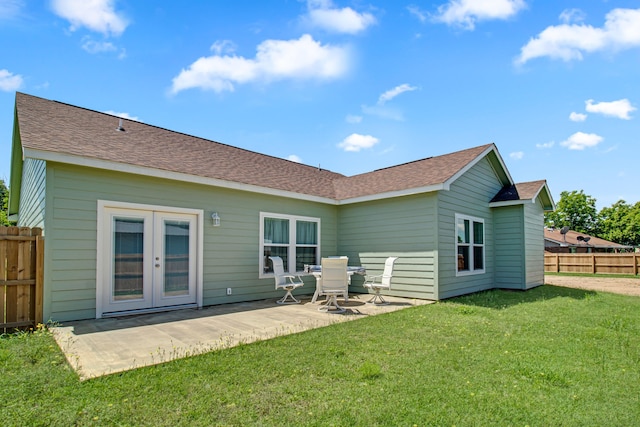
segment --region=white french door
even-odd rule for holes
[[[105,207],[102,212],[103,240],[101,295],[101,313],[109,313],[158,309],[170,306],[182,306],[196,303],[197,284],[198,216],[191,213],[109,207]]]

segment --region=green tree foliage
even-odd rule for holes
[[[5,226],[10,225],[7,217],[8,209],[8,202],[9,192],[7,188],[3,179],[0,179],[0,226]]]
[[[633,205],[629,205],[623,200],[619,200],[610,207],[606,207],[601,210],[599,214],[599,233],[598,237],[621,244],[637,246],[640,245],[640,201]]]
[[[596,199],[591,196],[587,195],[581,189],[579,192],[574,190],[570,192],[564,191],[562,192],[555,211],[545,214],[545,225],[549,227],[561,228],[567,226],[572,230],[582,233],[594,235],[597,233],[598,222],[598,218],[596,206]]]

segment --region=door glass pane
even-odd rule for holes
[[[117,301],[139,299],[143,297],[143,255],[144,241],[144,219],[136,219],[114,218],[114,249],[113,260],[114,264],[113,273],[113,281],[112,298]]]
[[[187,295],[189,292],[189,231],[190,223],[186,221],[164,220],[164,227],[165,242],[164,249],[164,296],[170,296]]]

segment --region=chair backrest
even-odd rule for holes
[[[382,277],[381,279],[381,283],[386,286],[390,286],[391,279],[393,274],[394,264],[398,257],[388,257],[385,262],[385,264]]]
[[[275,280],[275,284],[276,288],[285,284],[286,280],[285,273],[283,265],[283,261],[281,257],[271,256],[270,258],[272,262],[273,269]]]
[[[322,291],[331,291],[342,290],[346,291],[348,287],[348,279],[347,268],[348,258],[322,258],[321,264],[322,268],[321,278],[319,282]]]

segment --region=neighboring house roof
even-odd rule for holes
[[[544,232],[544,236],[547,246],[587,247],[610,249],[629,249],[633,246],[628,246],[609,241],[582,233],[577,232],[569,229],[566,234],[562,234],[560,229],[554,228],[549,228],[545,227]],[[583,238],[588,238],[588,241],[585,243]]]
[[[21,93],[16,93],[16,115],[23,158],[31,158],[198,183],[333,203],[343,203],[383,198],[445,189],[468,169],[484,158],[488,158],[499,180],[507,187],[514,184],[494,144],[488,144],[452,153],[411,162],[350,177],[326,170],[196,137],[131,120],[123,120],[124,131],[118,131],[119,118],[108,114]]]

